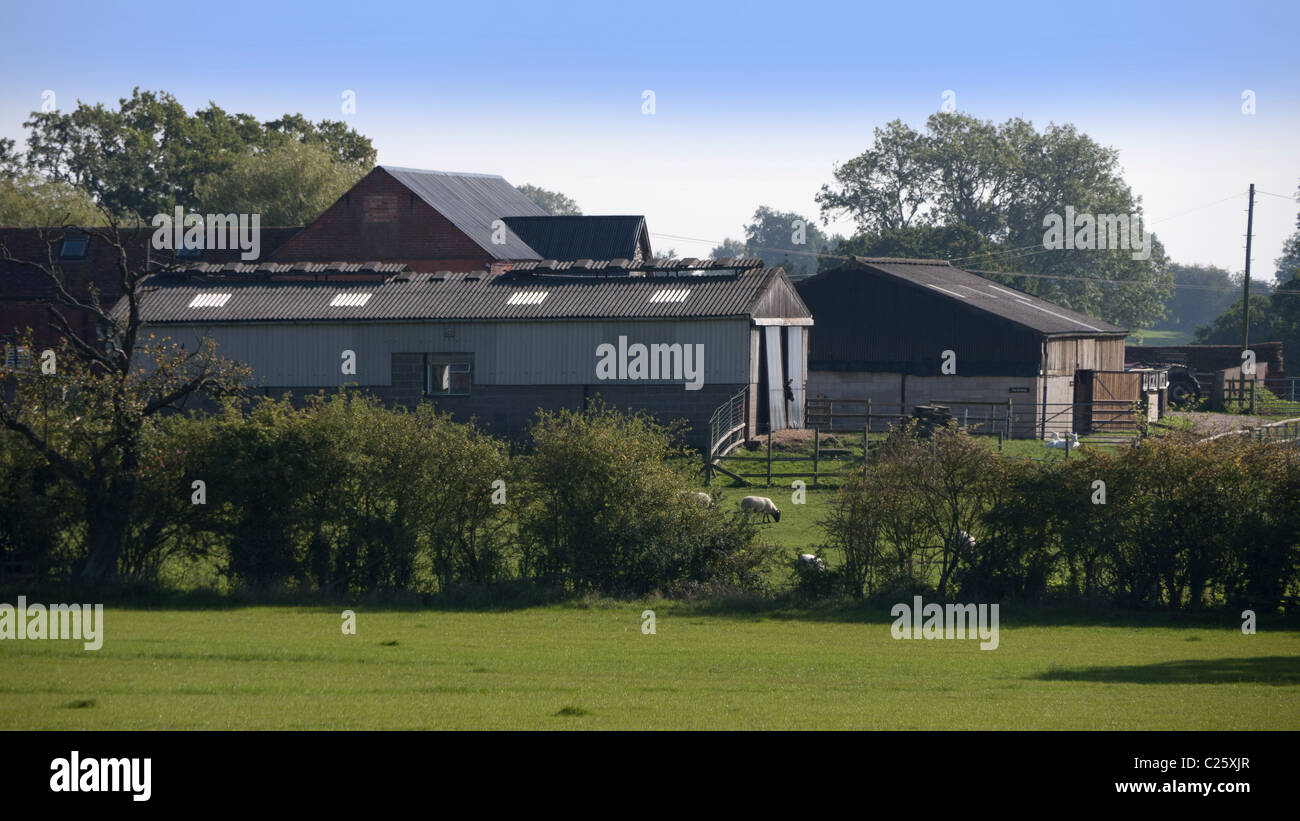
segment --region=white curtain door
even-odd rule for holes
[[[767,364],[767,382],[770,426],[772,430],[786,429],[785,413],[784,382],[782,371],[781,330],[780,326],[765,326],[764,331],[766,360]]]
[[[786,377],[792,380],[792,390],[795,398],[788,406],[788,423],[790,428],[800,429],[804,427],[804,387],[805,377],[803,371],[804,356],[803,351],[804,331],[800,326],[787,327],[787,358]]]

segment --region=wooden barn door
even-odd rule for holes
[[[1132,403],[1136,402],[1140,394],[1141,374],[1134,372],[1099,372],[1094,373],[1092,396],[1095,404],[1093,412],[1093,426],[1097,431],[1112,430],[1129,430],[1135,427],[1137,419]]]
[[[1093,376],[1094,372],[1090,370],[1077,370],[1074,377],[1073,420],[1073,431],[1077,433],[1086,433],[1091,432],[1093,423],[1092,416],[1093,387],[1094,381]]]

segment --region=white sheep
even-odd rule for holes
[[[694,491],[681,491],[680,494],[683,498],[689,498],[695,501],[702,507],[708,508],[713,506],[713,499],[710,494],[704,492]]]
[[[779,523],[781,514],[774,502],[769,497],[747,496],[741,500],[741,509],[748,514],[759,514],[763,516],[763,520],[767,521],[769,516]]]
[[[1046,440],[1044,444],[1049,448],[1058,449],[1078,449],[1080,444],[1077,433],[1072,433],[1069,441],[1060,438],[1058,433],[1053,431],[1050,439]]]
[[[824,562],[821,558],[814,555],[805,553],[798,556],[798,561],[801,568],[815,568],[818,572],[823,572],[827,569]]]

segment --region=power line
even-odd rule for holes
[[[1041,242],[1021,247],[984,252],[962,257],[947,258],[950,263],[959,263],[971,260],[978,260],[1000,264],[1014,259],[1025,258],[1060,249],[1046,249],[1041,247]],[[1146,224],[1152,225],[1180,217],[1245,195],[1246,192],[1240,192],[1170,215],[1154,220],[1145,220]],[[775,248],[775,251],[786,255],[803,256],[829,260],[848,261],[852,255],[837,254],[795,249]],[[717,240],[651,232],[652,237],[688,242],[708,244],[715,247],[722,246],[727,240]],[[1098,282],[1105,281],[1087,277],[1059,277],[1059,278]]]

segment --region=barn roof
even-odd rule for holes
[[[503,221],[542,258],[560,261],[630,259],[636,257],[643,247],[648,251],[649,241],[644,216],[602,216],[529,216],[507,217]]]
[[[184,274],[159,275],[151,279],[141,302],[142,318],[152,324],[178,323],[273,322],[373,320],[516,320],[706,318],[758,316],[772,303],[770,295],[778,291],[793,296],[793,302],[781,302],[789,319],[811,319],[780,268],[749,268],[696,275],[656,276],[634,271],[611,276],[521,273],[413,273],[403,269],[381,281],[365,280],[380,264],[357,265],[355,279],[336,278],[329,281],[269,280],[260,272],[247,272],[237,277]]]
[[[493,243],[494,220],[515,216],[546,216],[546,212],[499,175],[432,171],[384,165],[380,167],[441,214],[457,228],[496,259],[541,259],[540,255],[507,227],[504,231],[502,244]]]
[[[947,261],[894,258],[871,258],[855,256],[836,268],[803,280],[797,285],[801,289],[826,285],[834,277],[858,271],[882,273],[925,289],[939,298],[959,303],[1000,317],[1048,336],[1067,335],[1126,335],[1124,329],[1055,304],[952,266]]]

